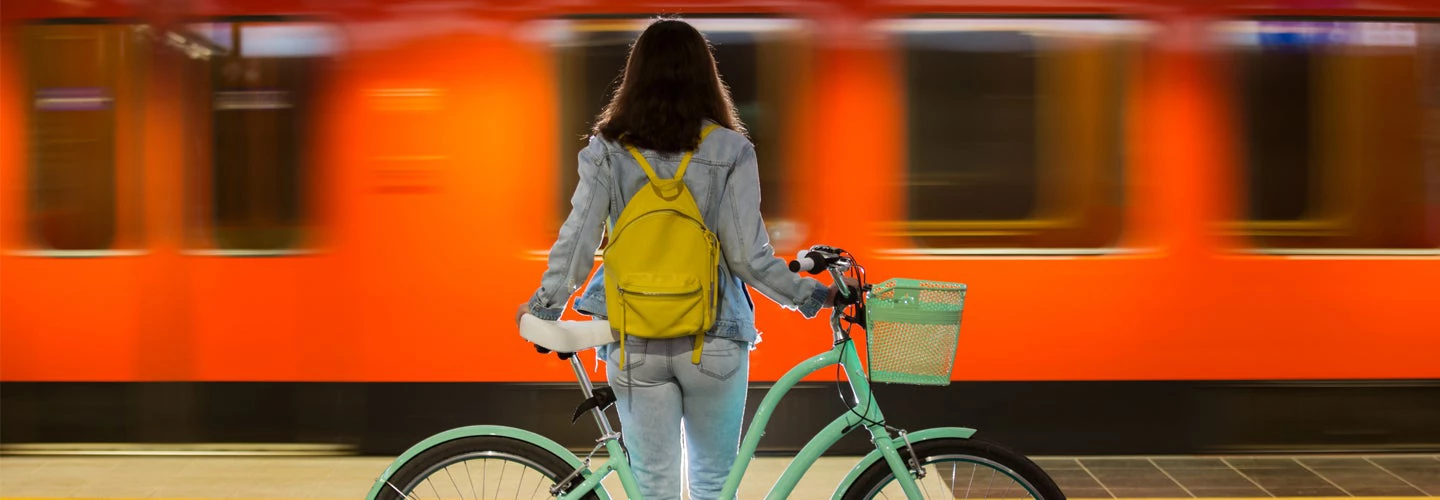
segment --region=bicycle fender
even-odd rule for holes
[[[450,429],[431,436],[412,446],[394,460],[383,472],[372,487],[367,496],[367,500],[375,500],[384,488],[391,477],[397,470],[414,457],[435,446],[457,439],[480,436],[498,436],[514,439],[539,446],[559,457],[567,463],[576,468],[582,467],[583,463],[576,455],[553,440],[530,431],[513,427],[490,425],[476,425]],[[602,485],[594,491],[601,500],[610,500]],[[582,473],[582,478],[589,474]]]
[[[976,433],[975,429],[956,427],[943,427],[926,429],[906,434],[911,444],[927,440],[941,438],[949,438],[968,439]],[[865,470],[878,461],[883,460],[880,452],[877,448],[865,456],[851,469],[847,475],[839,484],[832,497],[833,500],[839,500]],[[904,439],[897,436],[892,441],[897,449],[903,449],[906,443]]]

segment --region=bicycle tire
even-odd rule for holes
[[[403,500],[426,479],[433,473],[471,458],[494,458],[519,463],[543,475],[552,484],[564,478],[576,469],[560,457],[536,444],[502,436],[471,436],[448,441],[427,450],[406,461],[389,479],[377,496],[377,500]],[[593,491],[581,498],[588,500],[598,500],[598,496]],[[572,481],[576,485],[584,480],[584,476],[579,476]],[[551,498],[547,489],[542,497]]]
[[[1040,500],[1065,500],[1064,494],[1047,473],[1032,461],[1020,454],[996,444],[981,440],[950,438],[936,438],[912,443],[916,455],[921,456],[921,467],[950,459],[982,465],[1008,475],[1023,487],[1021,480],[1029,483],[1032,495]],[[874,463],[862,472],[841,497],[846,500],[870,500],[895,478],[888,465],[883,459]],[[903,446],[898,449],[903,460],[909,461],[910,451]],[[999,465],[1009,471],[1001,470],[989,464]],[[953,481],[950,487],[953,494]]]

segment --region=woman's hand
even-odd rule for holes
[[[824,307],[834,307],[839,298],[839,288],[837,284],[833,284],[829,287],[829,291]],[[860,293],[858,280],[848,276],[844,276],[843,280],[851,294]]]
[[[528,313],[530,309],[528,302],[520,305],[515,315],[515,322],[518,327],[524,314]]]

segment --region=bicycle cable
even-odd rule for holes
[[[853,293],[858,294],[853,303],[847,305],[846,308],[853,308],[855,314],[847,317],[842,309],[842,320],[847,324],[842,330],[850,341],[842,345],[841,360],[846,355],[846,351],[854,341],[850,333],[864,311],[864,297],[867,287],[865,270],[852,253],[842,251],[841,256],[847,256],[851,262],[850,271],[850,277],[855,278],[856,282]],[[883,420],[878,422],[868,418],[868,411],[874,400],[873,392],[868,393],[864,412],[857,412],[855,407],[859,405],[858,399],[853,407],[847,400],[842,389],[840,377],[842,363],[836,365],[836,372],[835,379],[837,394],[845,407],[863,421],[871,425],[879,425],[891,430],[898,430],[887,425]]]
[[[855,343],[849,333],[858,321],[863,321],[862,315],[868,315],[864,310],[864,296],[868,288],[866,281],[865,269],[850,252],[841,252],[841,256],[848,256],[852,264],[850,270],[850,276],[856,279],[855,293],[859,294],[857,299],[846,308],[853,307],[855,315],[845,317],[842,309],[842,318],[846,325],[843,331],[850,340],[842,348],[840,355],[843,360],[849,345]],[[840,369],[843,364],[837,364],[835,379],[837,394],[848,411],[856,416],[862,421],[870,425],[877,425],[899,434],[902,438],[906,438],[906,447],[911,448],[909,441],[904,430],[888,425],[883,419],[878,422],[867,417],[870,406],[874,401],[873,390],[868,392],[864,412],[857,412],[855,406],[859,406],[858,398],[854,407],[848,403],[843,392],[840,377]],[[915,461],[913,447],[911,453],[911,463],[918,468],[918,462]]]

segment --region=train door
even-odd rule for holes
[[[178,93],[185,121],[183,180],[187,323],[191,326],[196,379],[205,380],[298,380],[321,364],[305,361],[320,353],[309,311],[324,286],[323,267],[316,265],[318,241],[314,223],[318,96],[324,87],[327,62],[336,42],[329,24],[278,19],[230,18],[184,24],[174,30],[187,60],[180,64]]]
[[[5,253],[3,362],[0,380],[129,380],[145,377],[151,354],[141,345],[148,307],[160,298],[147,293],[152,283],[146,268],[156,256],[150,248],[142,159],[143,83],[149,45],[136,38],[133,25],[98,20],[30,22],[7,30],[4,61],[6,114],[15,113],[7,121],[6,195],[13,195],[4,210],[8,224]]]

